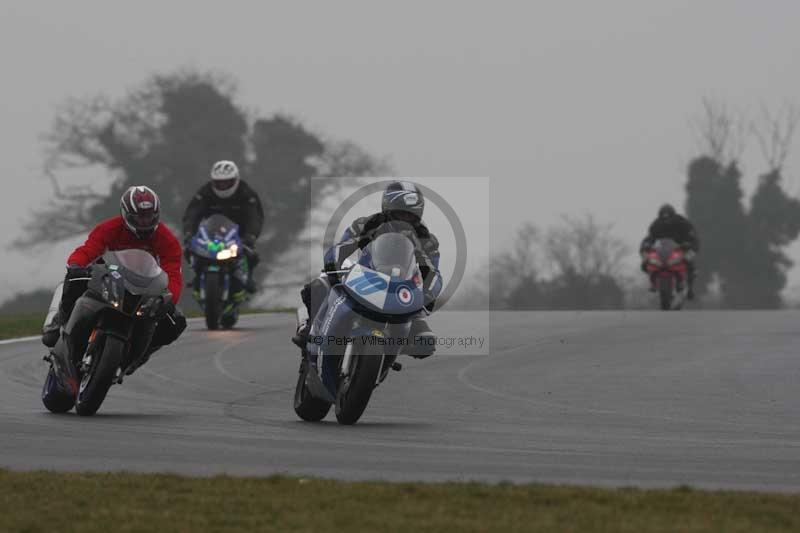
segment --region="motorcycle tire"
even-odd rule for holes
[[[219,329],[224,304],[222,301],[222,294],[223,292],[222,279],[219,273],[213,272],[208,272],[205,277],[205,302],[204,309],[206,325],[209,330],[215,330]]]
[[[672,279],[668,278],[659,278],[658,287],[660,306],[661,310],[667,311],[672,309],[673,293],[673,288]]]
[[[335,414],[339,423],[345,425],[353,425],[359,420],[365,410],[378,379],[382,364],[382,356],[362,354],[356,345],[352,359],[352,367],[349,373],[341,381],[337,390]]]
[[[102,352],[94,354],[90,370],[82,378],[75,404],[76,414],[83,416],[90,416],[95,414],[103,402],[114,380],[122,362],[126,349],[125,343],[120,339],[108,335],[104,340]]]

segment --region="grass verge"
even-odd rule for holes
[[[30,313],[32,314],[9,315],[4,315],[0,314],[0,340],[20,337],[31,336],[40,334],[45,315],[44,313]],[[274,313],[285,313],[294,312],[294,308],[286,308],[264,309],[253,308],[241,310],[241,314]],[[191,318],[202,317],[202,312],[191,312],[186,315]]]
[[[40,334],[45,315],[44,313],[30,313],[32,314],[9,315],[0,315],[0,340],[35,335]]]
[[[266,478],[190,478],[171,475],[111,473],[103,474],[0,471],[0,531],[41,532],[49,531],[116,532],[140,531],[179,532],[223,531],[230,532],[274,531],[288,532],[353,531],[421,532],[436,531],[483,532],[548,531],[613,532],[679,531],[688,532],[724,531],[729,532],[794,531],[800,530],[800,494],[789,495],[734,492],[707,492],[680,488],[672,490],[601,489],[558,486],[462,483],[425,484],[310,480],[278,476]]]

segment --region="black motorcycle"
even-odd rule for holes
[[[67,323],[62,326],[60,339],[45,359],[51,364],[43,387],[42,400],[47,409],[55,413],[65,413],[74,407],[78,415],[87,416],[95,414],[102,404],[111,385],[122,382],[124,375],[129,374],[143,363],[158,320],[163,317],[171,297],[167,290],[168,278],[151,254],[141,250],[132,249],[105,253],[92,267],[86,290],[76,303]]]

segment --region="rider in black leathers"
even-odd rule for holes
[[[256,292],[256,285],[251,274],[259,259],[255,249],[255,242],[261,233],[264,219],[264,214],[261,202],[257,194],[240,176],[237,166],[231,161],[219,161],[212,166],[211,180],[200,188],[188,205],[183,216],[184,253],[188,253],[188,243],[196,232],[201,221],[214,214],[221,214],[239,225],[239,230],[248,260],[248,279],[245,289],[251,293]]]
[[[381,212],[356,219],[346,231],[339,242],[324,254],[324,271],[338,270],[342,260],[360,248],[364,247],[381,233],[387,231],[404,233],[415,243],[417,260],[423,279],[423,285],[426,296],[426,305],[412,321],[409,337],[412,341],[409,355],[416,358],[426,358],[435,352],[436,337],[424,318],[435,310],[435,297],[441,291],[442,281],[439,272],[439,242],[421,220],[424,208],[424,199],[418,187],[412,183],[398,181],[389,184],[383,194]],[[311,324],[325,299],[332,285],[338,283],[338,277],[323,274],[303,287],[301,297],[308,312],[308,321],[299,325],[297,333],[291,340],[301,348],[305,348]]]
[[[687,265],[688,276],[687,285],[687,298],[691,300],[694,296],[694,282],[696,275],[696,255],[699,250],[699,240],[695,228],[687,218],[678,214],[671,204],[665,204],[659,207],[658,216],[649,227],[647,236],[643,240],[640,247],[640,252],[643,258],[647,251],[651,249],[657,239],[671,239],[680,244],[686,251],[685,258]],[[646,272],[646,263],[642,262],[642,270]],[[655,285],[651,281],[651,290],[655,290]]]

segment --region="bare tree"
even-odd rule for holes
[[[739,159],[744,151],[747,143],[750,128],[742,113],[731,109],[722,102],[707,97],[702,99],[702,112],[690,120],[691,125],[698,135],[702,151],[723,165],[729,164]]]
[[[793,138],[800,116],[800,110],[795,104],[784,103],[774,115],[765,105],[761,105],[761,115],[759,121],[752,125],[752,131],[758,140],[762,154],[769,167],[769,171],[780,172],[788,156]]]
[[[573,274],[585,279],[600,277],[618,277],[624,259],[630,252],[629,246],[612,234],[612,224],[599,224],[591,214],[587,214],[582,217],[563,216],[561,225],[551,228],[548,232],[544,249],[545,254],[555,275]]]

